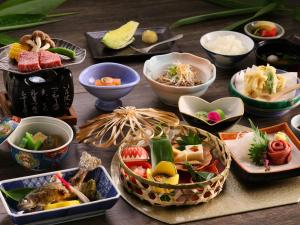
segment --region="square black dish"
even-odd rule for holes
[[[137,58],[147,58],[154,55],[163,54],[176,51],[181,51],[178,47],[175,42],[170,42],[166,44],[163,44],[154,48],[148,53],[140,53],[135,51],[128,46],[122,49],[116,50],[110,49],[106,47],[101,41],[102,38],[107,31],[96,31],[94,32],[86,32],[86,36],[89,48],[91,52],[94,59],[106,60],[111,59]],[[172,37],[174,37],[170,31],[167,27],[155,27],[151,28],[138,28],[134,36],[136,40],[132,44],[134,47],[139,48],[147,47],[150,45],[142,42],[142,35],[143,31],[148,30],[152,30],[156,32],[158,36],[158,42],[163,41]]]

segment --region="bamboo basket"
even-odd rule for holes
[[[136,174],[126,166],[121,157],[121,150],[125,147],[132,145],[141,145],[143,146],[148,145],[147,141],[136,140],[124,142],[119,148],[118,152],[120,175],[120,180],[126,190],[139,198],[148,202],[153,205],[162,206],[169,206],[194,205],[208,201],[214,198],[221,192],[227,177],[228,177],[231,160],[230,153],[224,142],[217,137],[206,131],[193,127],[185,125],[180,125],[175,127],[171,127],[169,131],[168,136],[173,140],[177,138],[181,135],[186,134],[191,131],[205,138],[203,142],[208,143],[212,146],[212,154],[221,162],[225,169],[219,174],[208,181],[191,183],[174,185],[168,184],[164,184],[157,182],[148,180]],[[160,191],[156,192],[159,187]]]

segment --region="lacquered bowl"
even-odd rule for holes
[[[34,117],[28,117],[22,120],[18,126],[8,138],[7,141],[10,146],[12,158],[19,164],[24,167],[31,170],[43,170],[48,169],[59,166],[61,162],[67,155],[71,141],[73,140],[73,130],[68,124],[61,120],[51,117],[39,116]],[[47,135],[59,135],[63,141],[63,145],[53,149],[47,150],[30,150],[19,147],[18,145],[24,136],[26,132],[35,133],[39,131]]]
[[[242,117],[244,113],[244,106],[243,102],[240,98],[234,97],[226,97],[218,99],[212,102],[208,102],[201,98],[193,96],[181,96],[178,103],[179,110],[184,119],[188,123],[193,126],[206,130],[210,132],[217,132],[229,128],[239,121]],[[204,111],[209,112],[217,109],[221,109],[225,114],[225,119],[213,124],[207,122],[196,117],[195,114],[200,111]]]
[[[214,63],[217,67],[223,68],[225,69],[229,69],[236,66],[240,62],[254,49],[254,42],[252,39],[245,35],[241,33],[232,31],[214,31],[206,34],[201,37],[200,42],[200,43],[202,47],[206,52],[209,57]],[[232,35],[234,36],[242,42],[247,51],[245,53],[237,55],[226,55],[217,53],[210,50],[205,47],[206,43],[220,36],[224,36],[226,35]]]
[[[290,110],[300,105],[300,92],[299,88],[296,92],[295,97],[292,98],[287,100],[269,102],[267,101],[259,100],[252,98],[249,97],[238,91],[235,84],[236,78],[241,71],[233,75],[229,84],[229,91],[233,96],[238,97],[242,99],[245,105],[245,108],[248,109],[249,107],[251,113],[263,116],[276,115],[281,115],[289,110]],[[283,73],[286,71],[281,70],[277,70],[277,73]],[[298,84],[300,81],[300,79],[298,79]]]
[[[275,62],[268,60],[267,59],[268,56],[272,55],[276,55],[280,54],[284,55],[288,55],[292,54],[300,59],[300,46],[295,44],[294,44],[288,40],[284,39],[280,39],[276,40],[270,40],[262,41],[258,43],[255,50],[256,60],[256,64],[259,65],[264,65],[269,64],[275,67],[276,68],[288,71],[293,71],[300,73],[300,60],[295,60],[292,62],[284,64],[282,63]]]
[[[91,94],[98,98],[96,102],[96,108],[100,110],[107,111],[112,111],[122,105],[122,103],[120,99],[130,93],[134,87],[134,86],[138,84],[140,80],[140,76],[136,71],[129,67],[121,64],[108,62],[106,63],[99,63],[88,67],[81,72],[79,77],[79,81],[82,86]],[[121,79],[121,85],[115,86],[97,86],[94,84],[95,80],[100,79],[107,76]]]
[[[206,59],[187,53],[180,53],[174,52],[169,54],[154,56],[145,62],[143,70],[144,75],[150,85],[155,93],[162,102],[168,105],[173,106],[177,106],[180,96],[185,95],[202,96],[207,91],[210,86],[214,81],[216,77],[216,70],[215,66]],[[203,83],[199,85],[191,86],[188,87],[184,86],[173,86],[161,83],[156,80],[159,76],[163,74],[169,66],[178,63],[178,62],[191,65],[195,67],[199,72],[199,77]]]

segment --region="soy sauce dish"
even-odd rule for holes
[[[211,132],[217,132],[229,128],[239,121],[242,117],[244,113],[244,106],[243,102],[240,98],[234,97],[226,97],[218,99],[212,102],[208,102],[201,98],[193,96],[181,96],[178,103],[179,110],[184,119],[191,125]],[[224,118],[215,123],[211,123],[199,118],[195,115],[199,112],[211,112],[213,111],[221,111]]]

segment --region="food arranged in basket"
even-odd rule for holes
[[[180,205],[193,205],[202,202],[206,202],[218,195],[221,191],[228,174],[231,160],[229,152],[221,140],[206,131],[184,125],[180,125],[176,127],[172,127],[163,135],[151,139],[147,141],[141,139],[134,142],[124,142],[119,148],[118,154],[120,162],[120,179],[126,189],[141,199],[145,200],[152,204],[161,206]]]

